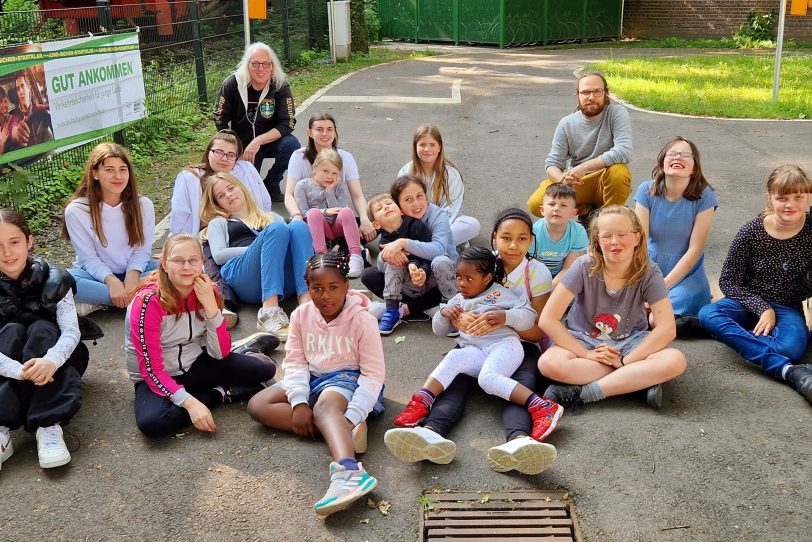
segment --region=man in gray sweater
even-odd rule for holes
[[[576,88],[579,103],[577,110],[560,121],[554,134],[550,152],[545,162],[547,177],[528,200],[529,211],[540,217],[544,194],[548,186],[555,183],[563,183],[576,188],[576,204],[581,216],[587,215],[593,208],[611,204],[624,204],[630,192],[631,173],[627,165],[631,159],[632,147],[632,134],[629,116],[625,108],[618,104],[611,104],[608,95],[609,90],[604,76],[597,72],[583,72],[578,79]]]

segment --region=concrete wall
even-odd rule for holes
[[[763,14],[773,8],[778,9],[780,0],[625,0],[624,8],[623,31],[625,36],[637,38],[662,38],[669,37],[692,38],[707,38],[728,37],[737,31],[740,25],[746,22],[748,13],[752,9]],[[785,37],[808,41],[812,41],[812,7],[806,16],[787,16],[785,27]],[[789,11],[789,0],[787,0],[787,14]]]

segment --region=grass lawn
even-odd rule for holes
[[[628,58],[603,62],[588,67],[604,72],[614,94],[635,105],[646,109],[688,114],[738,118],[792,119],[812,117],[812,55],[785,54],[782,62],[781,83],[778,103],[771,102],[774,61],[774,55],[731,53],[660,58]]]

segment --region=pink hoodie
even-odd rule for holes
[[[357,387],[344,415],[355,425],[366,419],[376,402],[383,387],[385,375],[385,367],[382,344],[377,321],[367,310],[371,303],[363,294],[350,290],[347,295],[343,311],[328,324],[312,302],[301,305],[291,315],[284,365],[284,383],[289,401],[292,406],[307,402],[310,392],[310,379],[312,374],[321,375],[345,369],[361,371]]]

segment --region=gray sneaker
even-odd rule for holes
[[[792,367],[787,371],[786,378],[787,382],[800,394],[805,397],[808,402],[812,403],[812,364],[800,364]]]
[[[580,394],[582,386],[578,385],[555,384],[549,386],[545,392],[543,397],[560,405],[565,406],[575,405],[573,404],[580,402]]]
[[[273,307],[269,308],[262,308],[258,311],[257,320],[257,329],[274,335],[282,342],[286,341],[288,336],[289,321],[288,317],[280,307]]]
[[[366,472],[361,463],[359,463],[359,470],[348,470],[342,465],[336,462],[330,462],[330,487],[322,498],[313,505],[317,515],[328,515],[344,509],[374,489],[377,484],[377,480]]]

